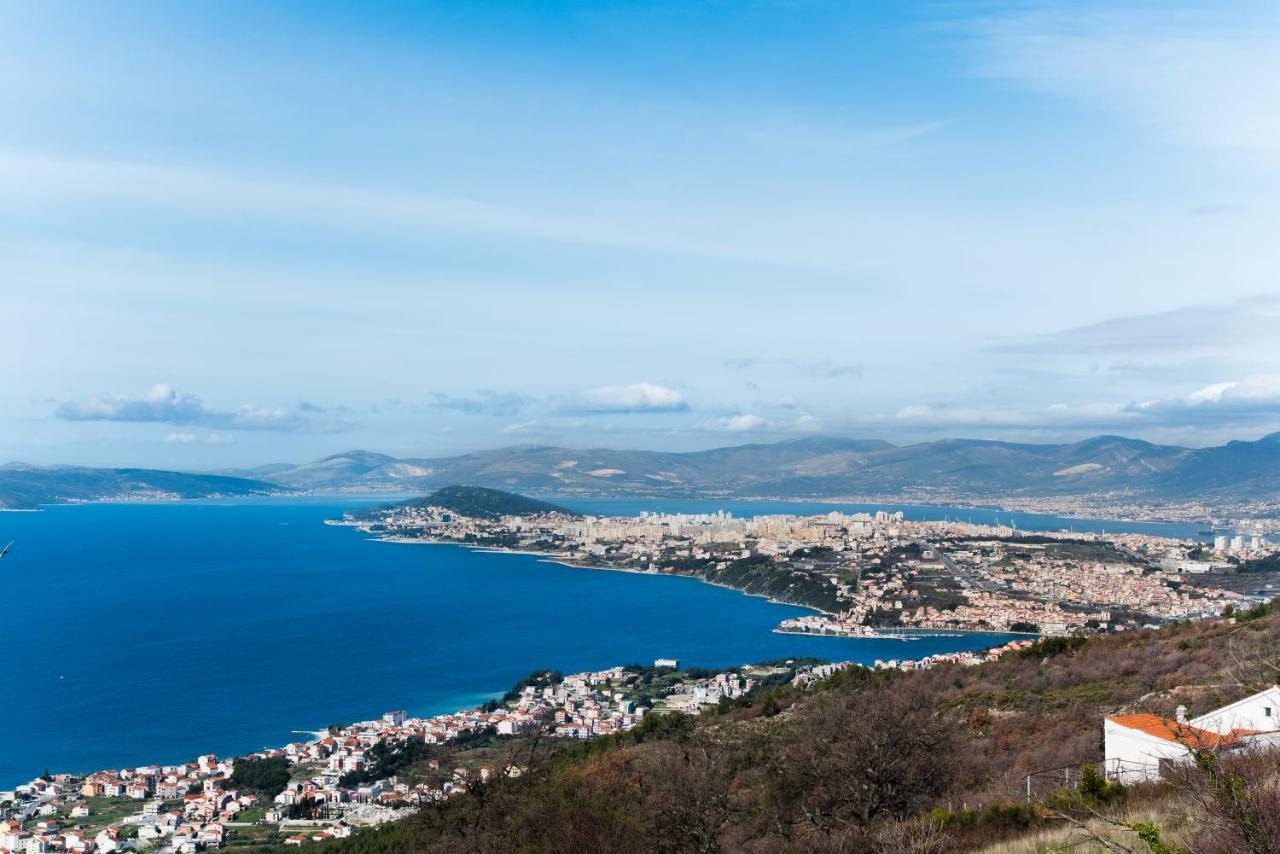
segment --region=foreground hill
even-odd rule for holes
[[[31,509],[43,504],[110,499],[131,500],[153,498],[181,498],[186,499],[231,496],[263,495],[281,491],[278,485],[259,480],[211,474],[198,474],[133,468],[111,469],[69,467],[37,467],[12,464],[0,468],[0,509]]]
[[[268,468],[235,473],[298,489],[431,489],[453,483],[471,483],[499,489],[546,494],[583,495],[828,497],[858,495],[909,495],[921,500],[930,499],[1077,495],[1116,492],[1159,499],[1280,499],[1280,433],[1256,441],[1199,449],[1165,446],[1117,436],[1101,436],[1071,444],[1034,444],[976,440],[948,440],[900,446],[877,440],[813,437],[771,444],[753,444],[688,453],[568,448],[524,445],[437,459],[402,459],[354,450],[300,466]]]
[[[1064,768],[1102,761],[1102,719],[1109,712],[1141,710],[1169,716],[1180,703],[1194,716],[1273,682],[1280,621],[1269,607],[1261,606],[1240,618],[1085,640],[1049,639],[1024,652],[977,667],[948,666],[905,674],[849,669],[807,690],[785,685],[698,718],[651,714],[637,730],[578,745],[509,739],[503,752],[528,770],[518,778],[497,777],[405,821],[317,847],[322,852],[483,851],[580,851],[939,852],[980,850],[1002,840],[1001,851],[1067,850],[1073,813],[1083,823],[1104,812],[1127,821],[1147,820],[1146,839],[1179,839],[1196,851],[1276,850],[1280,828],[1265,828],[1246,845],[1230,823],[1252,811],[1269,817],[1277,801],[1271,788],[1223,786],[1198,793],[1171,786],[1120,792],[1105,787],[1055,795]],[[1146,847],[1131,830],[1109,826],[1132,847],[1072,846],[1072,850],[1176,851],[1185,849]],[[1057,769],[1034,778],[1039,806],[1026,803],[1026,774]],[[1234,798],[1225,823],[1214,799]],[[1047,835],[1057,840],[1051,849],[1041,845]]]

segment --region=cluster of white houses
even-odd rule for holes
[[[1233,751],[1256,747],[1280,746],[1280,687],[1272,686],[1262,691],[1189,720],[1181,706],[1174,719],[1169,719],[1146,713],[1134,713],[1109,716],[1104,720],[1105,766],[1107,776],[1125,783],[1156,781],[1193,760],[1196,751]]]
[[[505,705],[419,718],[396,712],[321,733],[312,742],[296,742],[232,760],[207,754],[182,765],[140,767],[37,779],[0,796],[13,805],[0,814],[0,854],[103,854],[144,845],[166,854],[185,854],[222,847],[245,811],[256,806],[257,820],[294,832],[285,843],[295,845],[349,835],[354,828],[402,818],[423,804],[462,794],[472,785],[498,772],[517,777],[521,768],[457,768],[443,784],[411,783],[393,777],[349,785],[346,775],[369,770],[374,746],[414,741],[438,745],[489,728],[504,736],[536,729],[564,738],[588,738],[633,728],[649,709],[634,700],[636,674],[623,667],[572,674],[542,686],[526,686]],[[730,671],[699,679],[681,679],[657,700],[666,707],[696,714],[704,706],[748,693],[756,683],[743,672]],[[230,784],[236,762],[283,757],[296,769],[295,778],[271,803],[260,804],[253,792],[238,791]],[[93,827],[89,799],[110,799],[123,818],[103,828]],[[675,659],[658,659],[656,668],[679,668]],[[290,819],[304,805],[306,819]],[[127,800],[139,802],[132,815]]]

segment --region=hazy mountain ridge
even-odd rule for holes
[[[0,465],[0,508],[24,508],[49,503],[162,493],[184,498],[294,491],[428,492],[457,483],[544,495],[621,496],[758,496],[808,498],[929,492],[971,498],[1064,496],[1112,491],[1159,499],[1280,499],[1280,433],[1252,441],[1233,441],[1221,446],[1196,449],[1162,445],[1116,436],[1102,436],[1063,445],[956,439],[898,446],[879,440],[812,437],[770,444],[751,444],[684,453],[520,445],[444,458],[401,458],[357,449],[299,465],[278,464],[204,474],[140,469],[99,469],[63,466],[37,467],[18,464]]]
[[[46,504],[99,500],[113,498],[131,499],[176,497],[187,499],[229,496],[263,495],[281,491],[279,486],[264,481],[232,476],[130,468],[111,469],[63,466],[43,467],[10,464],[0,468],[0,509],[30,509]]]
[[[779,497],[817,497],[940,489],[976,496],[1051,496],[1103,491],[1123,491],[1163,498],[1214,497],[1255,498],[1280,496],[1280,438],[1274,434],[1259,440],[1198,449],[1162,445],[1118,436],[1102,436],[1067,444],[1034,444],[958,439],[897,446],[884,441],[815,437],[770,444],[754,444],[683,453],[522,445],[438,459],[402,459],[353,451],[310,464],[259,475],[284,487],[304,489],[429,489],[460,482],[521,491],[593,495],[769,495]]]

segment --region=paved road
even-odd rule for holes
[[[925,550],[931,551],[942,564],[959,580],[966,586],[985,592],[997,591],[1001,587],[973,570],[962,568],[943,550],[925,540],[915,540],[916,545]]]

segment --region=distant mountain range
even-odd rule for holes
[[[263,495],[282,491],[280,487],[271,483],[225,475],[128,468],[115,469],[62,466],[40,467],[13,463],[0,467],[0,509],[30,509],[43,504],[110,499],[134,500],[150,498],[203,498],[225,496]]]
[[[313,463],[224,473],[300,489],[428,490],[449,484],[463,483],[548,495],[625,495],[820,497],[935,491],[979,497],[1068,495],[1118,490],[1161,498],[1213,497],[1230,498],[1280,497],[1280,432],[1252,442],[1238,441],[1201,450],[1162,445],[1116,436],[1101,436],[1071,444],[1028,444],[981,440],[945,440],[897,447],[885,441],[818,437],[684,453],[598,449],[576,450],[545,446],[525,445],[438,459],[401,459],[365,451],[338,454]]]
[[[584,496],[757,496],[807,498],[862,495],[937,495],[952,498],[1034,497],[1116,492],[1157,499],[1280,499],[1280,436],[1279,432],[1255,441],[1233,441],[1221,446],[1197,449],[1161,445],[1117,436],[1101,436],[1070,444],[1029,444],[982,440],[947,440],[899,446],[884,441],[820,437],[682,453],[522,445],[444,458],[398,458],[358,449],[309,463],[197,474],[128,469],[37,468],[15,465],[0,468],[0,508],[150,492],[167,492],[182,497],[255,494],[284,491],[426,492],[457,483],[543,495]]]

